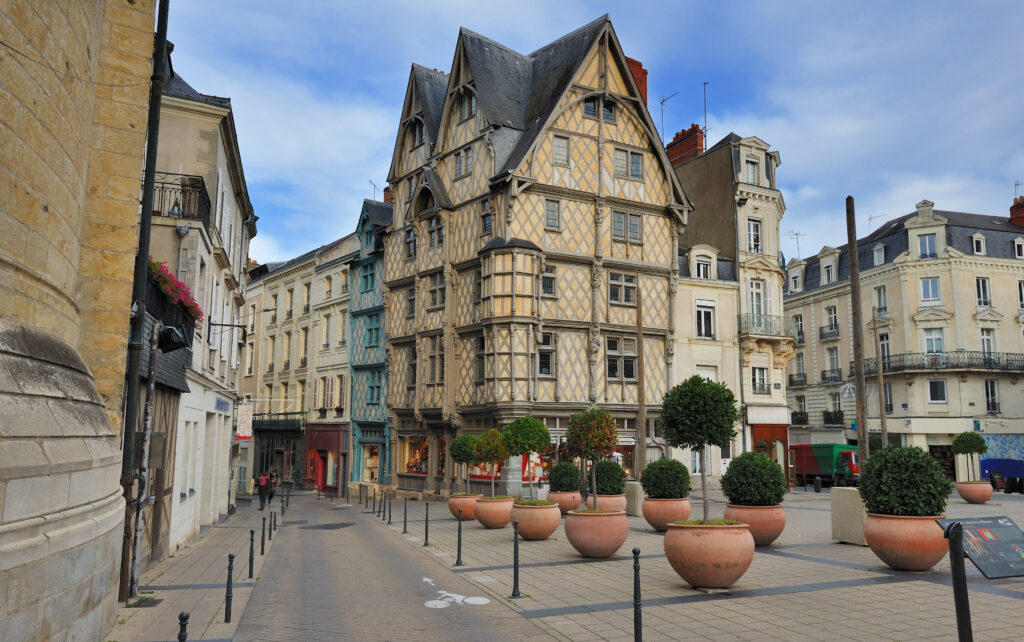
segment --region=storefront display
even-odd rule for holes
[[[610,458],[621,466],[625,470],[627,479],[635,479],[634,457],[635,453],[635,446],[631,444],[618,444],[612,453]]]
[[[490,480],[491,478],[491,463],[477,463],[470,466],[469,473],[471,479]],[[503,466],[503,462],[496,462],[494,476],[496,479],[500,477]]]
[[[362,480],[369,482],[376,482],[379,463],[379,445],[363,445],[363,471]]]
[[[438,441],[437,463],[436,470],[436,477],[443,478],[445,473],[446,447],[445,439],[439,436]]]
[[[429,459],[429,439],[425,436],[411,436],[406,438],[406,457],[405,472],[409,474],[422,475],[426,475],[428,471]]]

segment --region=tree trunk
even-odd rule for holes
[[[495,496],[495,480],[494,480],[496,472],[496,466],[495,462],[491,462],[491,491],[492,489],[491,497]]]
[[[531,500],[536,499],[533,490],[532,484],[533,470],[532,457],[532,453],[528,453],[528,482],[529,496]]]
[[[704,456],[704,448],[703,446],[698,450],[698,455],[700,464],[702,488],[703,519],[706,523],[709,518],[709,506],[706,467],[706,462]]]
[[[596,511],[597,507],[597,498],[596,475],[596,460],[591,459],[591,487],[593,498],[593,507]]]

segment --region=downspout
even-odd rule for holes
[[[742,339],[739,335],[742,330],[743,291],[742,286],[743,282],[740,275],[741,234],[738,215],[739,205],[734,197],[733,201],[734,211],[734,227],[736,235],[736,276],[739,287],[737,301],[737,334],[739,377],[738,387],[739,391],[740,403],[741,440],[743,452],[748,452],[747,430],[746,426],[745,411],[743,365],[743,350]],[[735,167],[734,170],[734,193],[737,182],[735,178]]]
[[[189,223],[184,226],[179,226],[175,228],[178,236],[178,259],[176,277],[181,281],[183,268],[183,242],[191,228],[191,223]]]

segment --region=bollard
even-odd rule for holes
[[[639,560],[640,550],[637,546],[632,549],[634,564],[633,562],[634,576],[634,598],[633,602],[634,608],[634,638],[636,642],[642,642],[642,608],[640,578],[640,565]]]
[[[379,518],[383,516],[384,510],[384,501],[385,503],[384,491],[382,491],[380,502],[376,516]]]
[[[949,550],[956,617],[958,637],[959,642],[973,642],[973,633],[972,629],[966,576],[964,560],[963,539],[963,528],[961,522],[954,522],[945,527],[944,534],[949,541]]]
[[[423,546],[425,547],[429,546],[429,502],[425,502],[425,520],[424,527],[425,525],[424,536],[424,542]]]
[[[377,500],[377,495],[376,490],[375,488],[373,495],[373,504],[372,508],[370,512],[374,513],[376,512]]]
[[[271,516],[271,523],[270,527],[267,532],[268,532],[268,541],[272,541],[273,531],[273,520]]]
[[[814,480],[814,490],[816,493],[820,493],[822,489],[822,481],[820,476],[816,476]]]
[[[457,566],[463,566],[462,555],[462,518],[463,508],[458,508],[458,534],[457,559],[454,565]]]
[[[249,561],[248,578],[252,579],[254,575],[254,529],[250,529],[250,540]]]
[[[284,516],[286,512],[287,504],[283,497],[282,498],[281,507],[281,512],[282,516]]]
[[[225,623],[231,623],[231,611],[233,594],[232,589],[234,554],[228,554],[228,573],[226,589],[225,604]]]
[[[407,534],[407,497],[403,499],[403,529],[402,534]]]
[[[188,637],[187,628],[188,622],[190,615],[188,611],[183,611],[178,615],[179,625],[179,632],[177,638],[178,642],[187,642]]]
[[[522,597],[519,588],[519,549],[518,520],[513,520],[514,532],[514,579],[513,592],[509,597],[512,599],[517,599]]]
[[[260,555],[263,556],[265,553],[266,531],[266,517],[264,517],[262,526],[261,535],[261,551]]]
[[[271,515],[272,519],[272,530],[275,531],[277,530],[277,513],[273,511]]]
[[[390,525],[392,524],[392,512],[393,496],[393,492],[389,494],[388,503],[388,519],[387,524]]]
[[[382,522],[387,521],[387,513],[385,501],[385,496],[382,496],[380,508],[380,518]]]

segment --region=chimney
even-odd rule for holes
[[[671,165],[675,167],[690,159],[695,158],[704,152],[704,133],[698,124],[692,124],[690,128],[682,130],[676,133],[671,143],[667,144],[666,149]]]
[[[1024,196],[1015,197],[1013,203],[1010,208],[1010,222],[1019,226],[1024,227]]]
[[[393,202],[392,194],[389,186],[385,186],[383,190],[383,202],[387,204],[392,204]]]
[[[626,59],[632,74],[640,91],[640,94],[645,104],[647,104],[647,80],[648,72],[640,61],[627,57]]]

